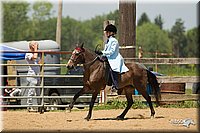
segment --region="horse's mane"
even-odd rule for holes
[[[84,48],[85,50],[86,51],[90,53],[91,53],[91,56],[92,54],[95,58],[97,56],[94,50],[92,50],[88,48]]]

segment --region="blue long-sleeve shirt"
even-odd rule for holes
[[[110,65],[112,70],[117,72],[124,73],[122,72],[127,72],[129,69],[125,66],[123,57],[121,55],[119,52],[119,44],[116,38],[115,38],[111,36],[108,39],[107,43],[106,43],[103,52],[102,50],[103,56],[106,56]]]

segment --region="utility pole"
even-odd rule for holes
[[[61,27],[62,13],[62,0],[59,0],[59,6],[58,4],[59,8],[58,6],[58,12],[57,23],[56,36],[56,41],[59,45],[60,49],[61,47]]]
[[[120,48],[120,52],[124,58],[132,58],[136,57],[136,1],[120,1],[119,6],[119,13],[120,17],[119,24],[119,41],[121,46]]]

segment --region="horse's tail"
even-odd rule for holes
[[[147,70],[148,81],[150,84],[152,88],[154,95],[155,96],[157,105],[159,105],[160,99],[161,101],[161,96],[159,84],[156,77],[151,71]]]

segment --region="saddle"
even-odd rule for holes
[[[104,65],[105,71],[104,75],[106,83],[106,85],[111,86],[112,86],[113,82],[111,77],[112,71],[109,63],[107,59],[105,62],[104,60]]]
[[[108,61],[107,57],[103,56],[102,56],[99,58],[101,62],[102,61],[104,64],[104,71],[105,69],[104,75],[106,83],[106,85],[111,86],[112,86],[113,82],[114,82],[112,78],[112,72],[113,72]]]

